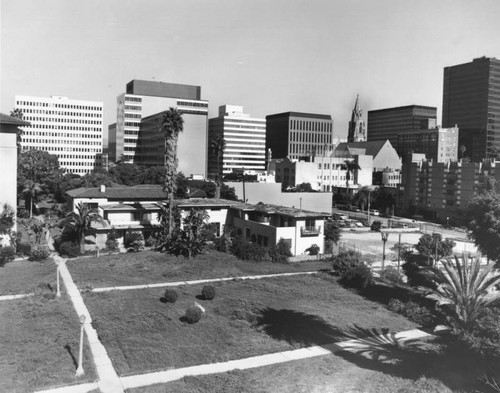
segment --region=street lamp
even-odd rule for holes
[[[383,252],[382,267],[382,271],[384,270],[385,264],[385,246],[389,236],[389,233],[387,232],[383,232],[382,230],[381,235],[381,236],[383,244]]]
[[[60,287],[60,269],[58,265],[56,270],[57,280],[57,289],[56,296],[59,297],[61,296]]]
[[[76,377],[81,376],[84,374],[84,370],[82,365],[83,361],[82,356],[83,358],[83,343],[84,331],[84,327],[85,319],[86,321],[85,315],[82,314],[79,318],[80,323],[81,325],[80,338],[79,355],[78,366],[76,372]]]

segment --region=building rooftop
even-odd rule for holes
[[[275,214],[297,218],[323,218],[331,214],[325,213],[321,213],[299,209],[291,207],[288,207],[271,204],[257,203],[259,204],[245,204],[240,202],[239,205],[233,206],[233,208],[247,212],[259,212],[271,215]]]
[[[388,108],[381,109],[368,111],[368,113],[377,113],[386,111],[388,112],[398,110],[410,109],[414,108],[425,109],[435,110],[437,113],[437,107],[433,107],[420,105],[407,105],[409,106],[404,106]]]
[[[379,141],[375,141],[355,142],[345,142],[339,143],[335,149],[337,151],[352,151],[362,149],[364,150],[364,155],[368,155],[376,157],[385,144],[389,141],[387,140],[383,140]]]
[[[332,119],[331,115],[317,114],[308,113],[296,112],[286,112],[282,113],[274,114],[266,116],[266,119],[270,119],[284,117],[297,117],[315,119],[332,120]]]
[[[80,188],[68,191],[67,194],[74,198],[105,198],[113,200],[161,200],[167,197],[162,185],[139,185],[137,186],[106,187],[102,193],[100,188]]]

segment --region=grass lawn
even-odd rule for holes
[[[213,301],[204,301],[195,297],[201,293],[202,286],[186,286],[178,288],[179,298],[175,304],[162,303],[163,289],[148,289],[106,293],[86,293],[85,301],[94,321],[94,325],[114,364],[119,375],[133,374],[243,358],[313,345],[321,345],[356,337],[379,333],[385,328],[391,331],[400,331],[414,328],[415,324],[402,317],[387,310],[384,306],[366,299],[338,285],[336,279],[325,273],[314,276],[302,276],[284,277],[251,281],[225,282],[216,284],[217,295]],[[207,315],[197,324],[189,325],[181,320],[188,305],[192,305],[196,299],[207,309]]]
[[[310,261],[290,264],[264,263],[258,263],[242,261],[232,255],[213,251],[209,251],[194,258],[187,259],[153,251],[141,251],[143,252],[113,255],[96,258],[81,258],[68,261],[67,265],[77,286],[82,287],[89,285],[95,288],[99,287],[133,285],[214,278],[302,271],[318,270],[331,267],[328,263],[319,261]]]
[[[42,286],[52,285],[55,289],[56,281],[56,273],[57,267],[51,258],[44,261],[38,262],[23,260],[10,262],[0,268],[0,295],[24,294],[25,293],[33,292]]]
[[[77,379],[75,375],[78,352],[80,325],[75,312],[69,299],[63,296],[59,299],[50,299],[40,294],[33,297],[0,302],[0,392],[27,392],[74,383],[89,382],[96,379],[96,374],[88,345],[84,349],[84,367],[85,375]]]
[[[385,361],[371,360],[349,353],[340,353],[246,370],[235,370],[230,372],[205,376],[190,376],[174,382],[129,390],[128,393],[193,393],[197,392],[218,393],[229,393],[233,392],[246,393],[264,392],[269,393],[286,393],[290,392],[303,393],[315,392],[334,393],[356,392],[377,393],[390,393],[394,392],[419,393],[482,392],[475,379],[479,372],[465,359],[458,359],[443,353],[441,345],[430,343],[422,348],[396,354]]]

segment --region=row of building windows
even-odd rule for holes
[[[32,124],[29,128],[25,127],[20,128],[24,130],[29,129],[41,129],[62,130],[81,131],[94,132],[102,132],[102,128],[98,127],[91,127],[69,126],[62,126],[58,125],[56,126],[48,124]]]
[[[32,101],[16,101],[16,105],[28,106],[33,107],[33,106],[40,107],[51,107],[67,109],[90,110],[101,111],[103,110],[102,106],[94,106],[78,105],[66,104],[52,103]]]
[[[142,102],[142,98],[141,97],[131,96],[125,96],[125,101],[134,102]]]
[[[332,123],[319,122],[315,121],[292,120],[290,122],[290,129],[294,130],[307,131],[332,132]]]
[[[130,119],[141,119],[141,114],[135,114],[129,113],[125,113],[125,118]]]
[[[97,134],[90,134],[86,133],[82,134],[72,133],[57,133],[53,132],[43,131],[25,130],[23,136],[45,136],[61,138],[61,137],[74,138],[101,138],[101,135]]]
[[[55,140],[45,139],[28,138],[24,139],[23,137],[22,143],[42,144],[55,144],[55,143],[59,144],[80,145],[88,145],[99,146],[103,144],[99,141],[87,141],[65,140],[61,140],[53,141]]]
[[[88,124],[101,125],[102,123],[101,121],[89,120],[84,120],[72,118],[64,119],[66,118],[57,119],[59,118],[50,118],[34,116],[28,116],[24,118],[24,120],[29,121],[33,121],[49,123],[61,123],[82,124]]]
[[[326,133],[312,133],[294,132],[290,132],[290,142],[300,142],[298,143],[305,142],[323,144],[327,144],[331,143],[332,138],[332,134]]]
[[[142,107],[140,106],[125,105],[124,107],[126,110],[130,110],[141,111]]]
[[[183,101],[178,100],[177,103],[178,106],[184,106],[195,107],[208,108],[208,103],[199,102],[195,102]]]
[[[24,116],[25,115],[30,114],[53,115],[57,116],[80,117],[93,117],[100,118],[102,117],[102,113],[95,113],[81,112],[83,113],[75,112],[57,111],[51,110],[37,109],[33,109],[27,108],[29,109],[21,110]],[[26,119],[26,117],[22,118]]]

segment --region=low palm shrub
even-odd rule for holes
[[[48,257],[49,259],[50,254],[49,250],[45,249],[34,249],[36,250],[32,250],[29,259],[31,261],[42,261],[47,259]]]
[[[395,267],[389,266],[385,268],[380,272],[380,278],[391,283],[395,284],[399,284],[402,282],[403,274],[398,271]]]
[[[215,287],[211,285],[205,285],[202,289],[202,295],[205,300],[213,300],[215,296],[216,292]]]
[[[402,315],[406,317],[414,322],[419,324],[423,326],[429,326],[433,324],[435,320],[430,310],[427,308],[418,304],[418,303],[411,301],[404,302],[398,299],[391,299],[388,304],[388,308],[392,311]]]
[[[314,244],[305,250],[305,251],[309,253],[309,255],[310,255],[314,256],[319,254],[320,248],[317,244]]]

